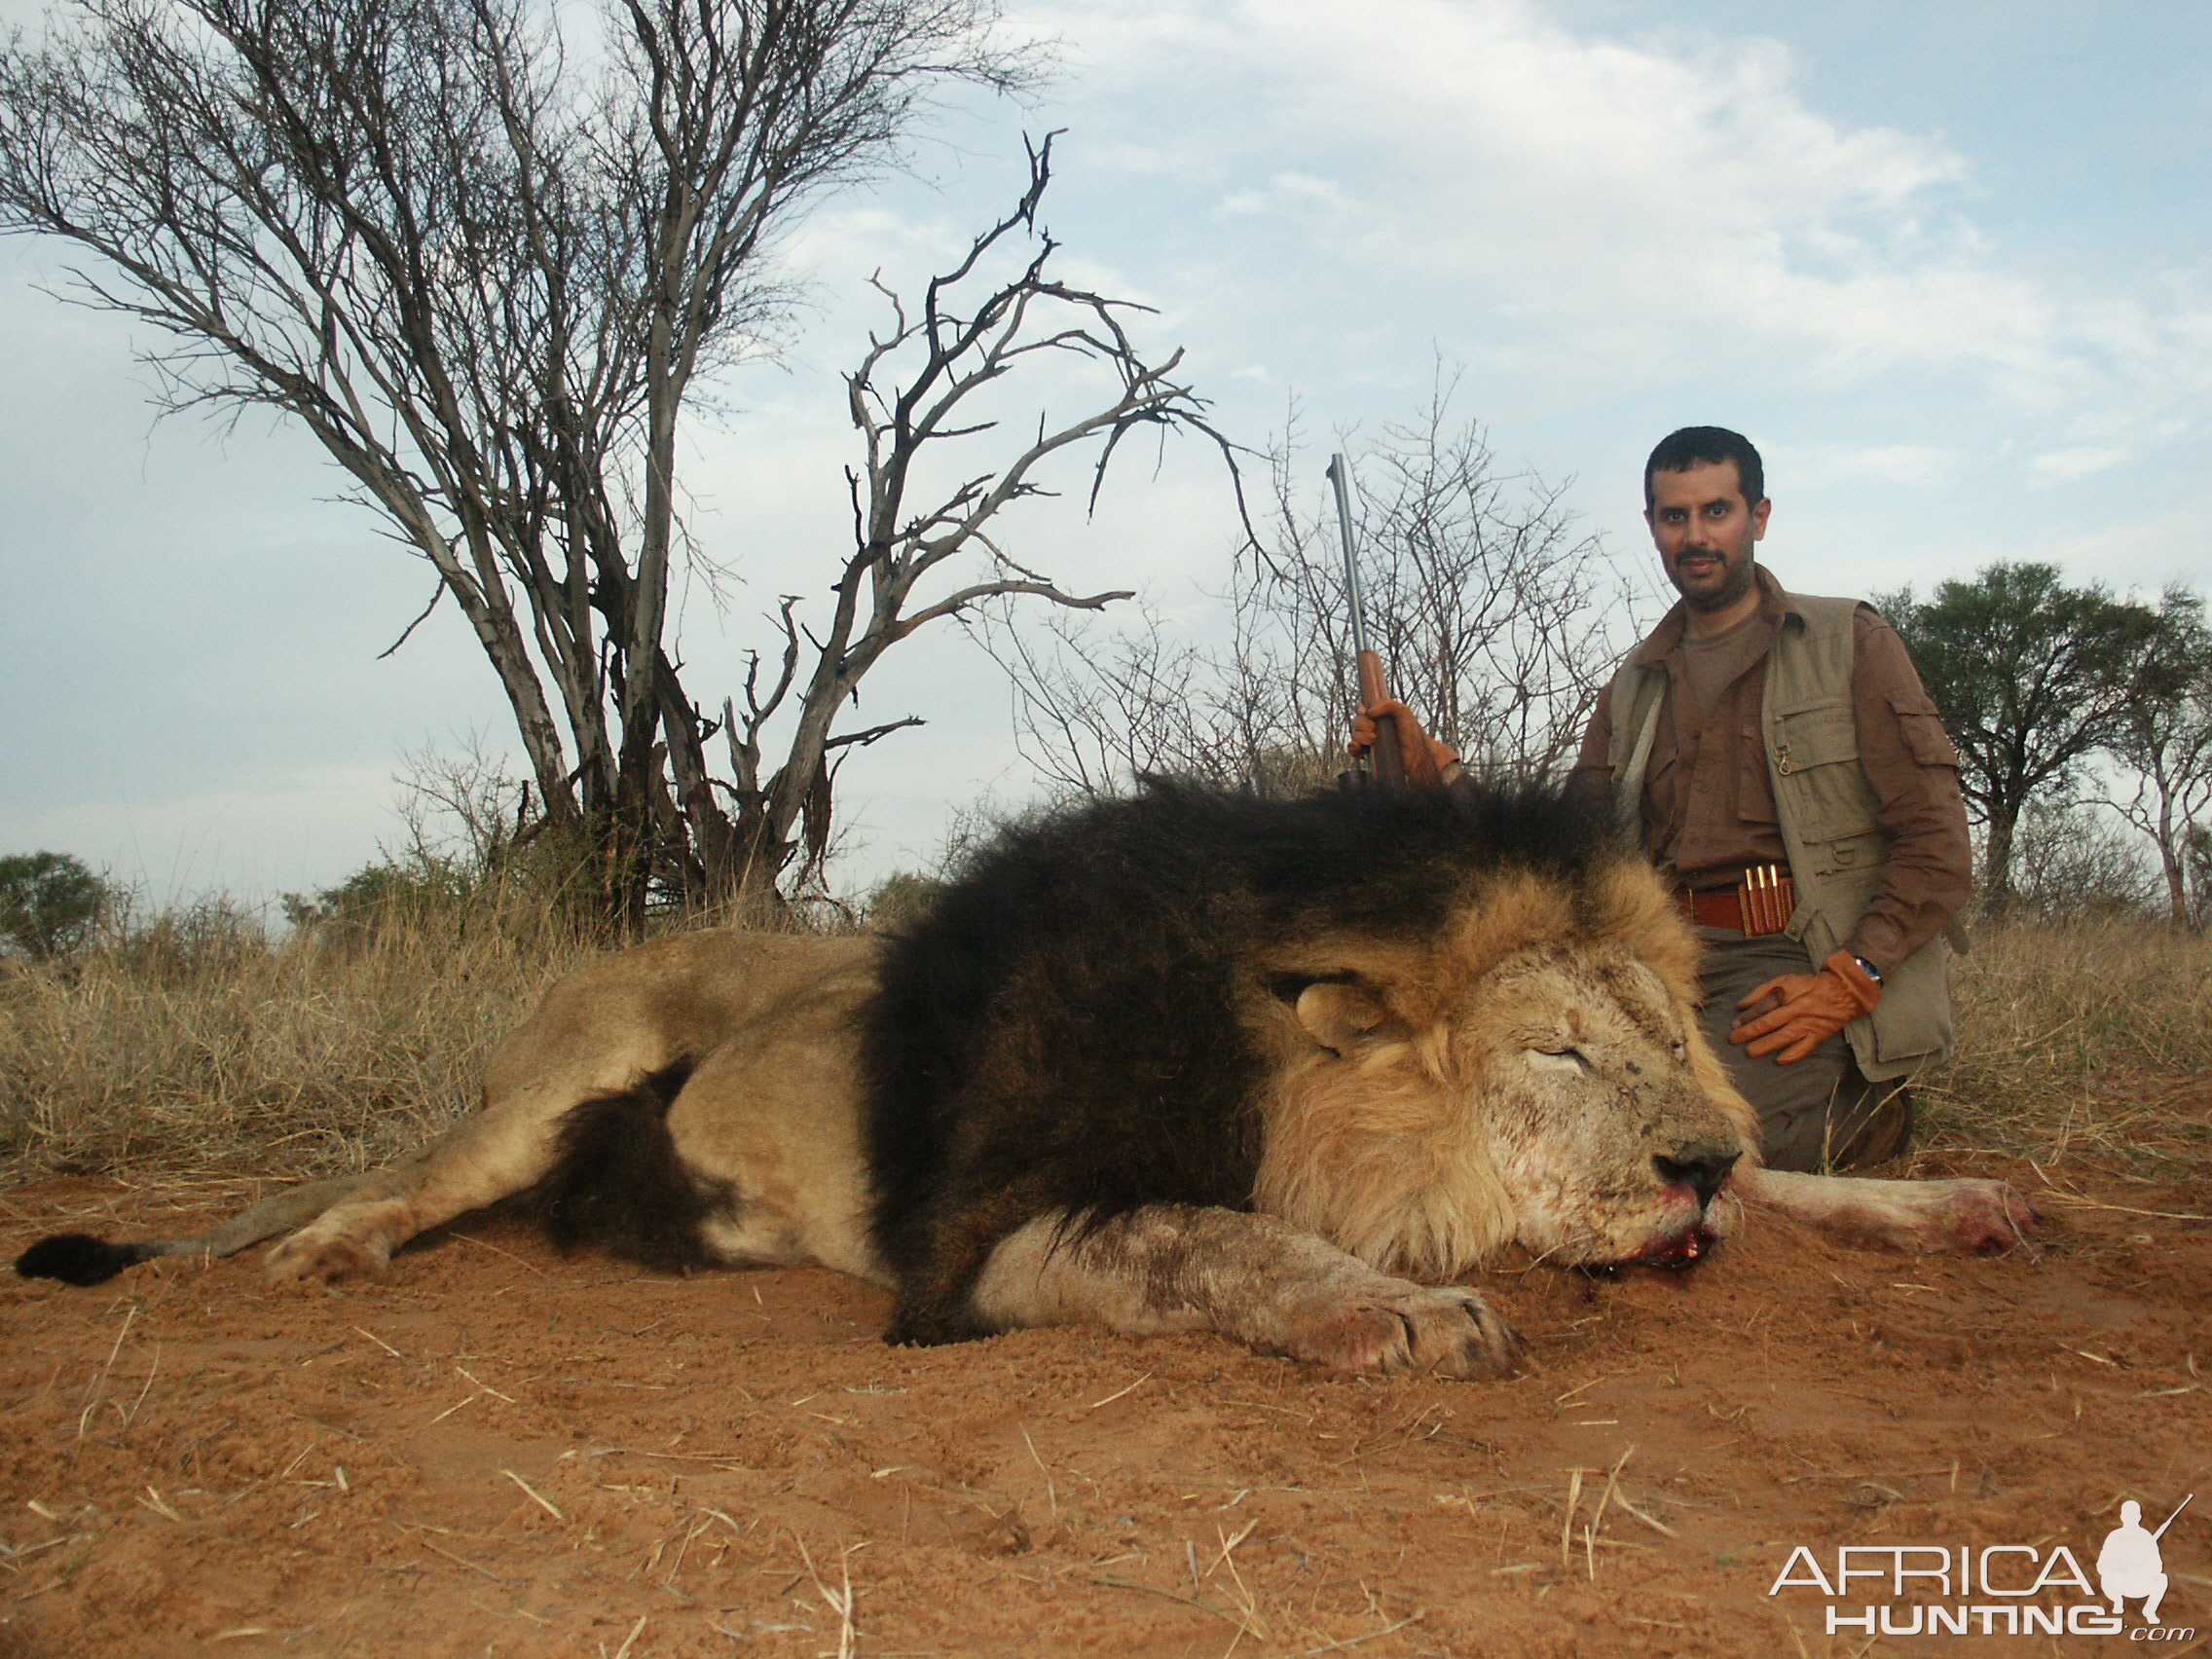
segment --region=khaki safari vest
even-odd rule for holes
[[[1860,764],[1852,683],[1857,601],[1793,595],[1766,665],[1761,719],[1768,768],[1797,901],[1786,930],[1818,965],[1841,946],[1879,887],[1888,850],[1874,793]],[[1861,1071],[1870,1082],[1896,1078],[1947,1056],[1953,1041],[1945,942],[1940,935],[1886,975],[1876,1010],[1844,1028]],[[1625,663],[1611,684],[1611,767],[1617,810],[1632,839],[1639,830],[1644,780],[1668,683],[1664,666]]]

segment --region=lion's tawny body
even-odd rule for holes
[[[287,1231],[269,1260],[273,1277],[318,1280],[378,1271],[402,1242],[467,1210],[532,1192],[564,1243],[597,1243],[662,1267],[822,1265],[884,1284],[894,1294],[893,1340],[947,1342],[1019,1325],[1088,1321],[1133,1333],[1201,1328],[1335,1368],[1492,1374],[1511,1364],[1510,1337],[1467,1277],[1509,1243],[1564,1265],[1679,1260],[1704,1248],[1735,1196],[1763,1198],[1876,1241],[1948,1250],[2007,1242],[2031,1221],[1996,1182],[1908,1184],[1772,1177],[1755,1170],[1751,1116],[1695,1028],[1695,944],[1652,873],[1587,816],[1548,793],[1420,792],[1279,803],[1162,787],[1012,830],[895,940],[708,933],[672,938],[605,959],[565,979],[488,1060],[484,1110],[403,1166],[278,1197],[205,1238],[121,1246],[48,1241],[18,1264],[24,1272],[91,1278],[149,1254],[229,1250]]]

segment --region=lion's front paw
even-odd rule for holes
[[[1993,1254],[2033,1238],[2039,1221],[2036,1213],[2020,1191],[2001,1180],[1972,1178],[1928,1183],[1930,1201],[1913,1229],[1913,1247],[1931,1253],[1961,1254]]]
[[[1332,1306],[1307,1309],[1287,1330],[1285,1346],[1295,1357],[1342,1371],[1382,1375],[1431,1371],[1457,1377],[1496,1378],[1513,1370],[1516,1342],[1502,1320],[1480,1295],[1461,1287],[1425,1287],[1403,1281],[1384,1281],[1377,1290],[1354,1295]]]

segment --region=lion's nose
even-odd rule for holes
[[[1662,1181],[1668,1185],[1682,1184],[1690,1186],[1697,1196],[1701,1206],[1709,1206],[1741,1155],[1732,1152],[1725,1154],[1685,1146],[1672,1156],[1654,1155],[1653,1163]]]

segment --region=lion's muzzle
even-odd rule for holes
[[[1676,1214],[1638,1251],[1623,1264],[1675,1271],[1690,1268],[1705,1258],[1719,1241],[1720,1234],[1707,1222],[1708,1211],[1741,1158],[1741,1151],[1695,1145],[1678,1148],[1673,1155],[1654,1155],[1651,1162],[1665,1190],[1665,1198]]]
[[[1597,1270],[1605,1273],[1634,1266],[1677,1272],[1695,1266],[1709,1255],[1720,1240],[1721,1232],[1708,1221],[1709,1211],[1740,1159],[1741,1152],[1714,1147],[1684,1146],[1671,1155],[1654,1155],[1650,1161],[1662,1185],[1662,1217],[1638,1248]]]

